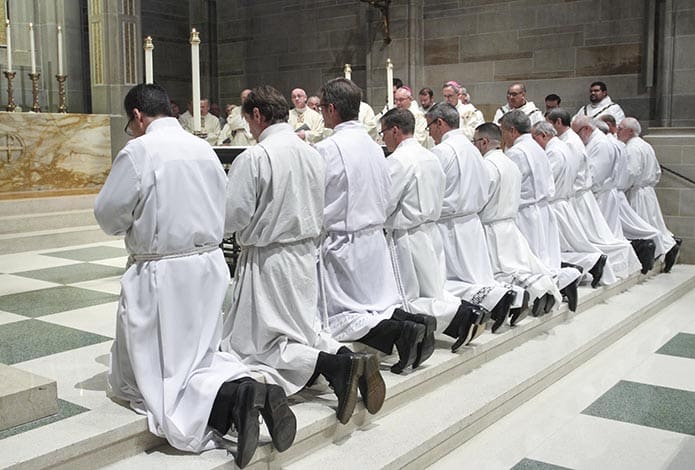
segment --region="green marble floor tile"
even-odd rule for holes
[[[566,467],[559,466],[543,462],[530,459],[524,458],[511,468],[511,470],[571,470]]]
[[[695,359],[695,334],[682,333],[678,333],[670,340],[659,349],[655,353],[666,355],[677,356],[679,357]]]
[[[20,276],[52,282],[63,284],[70,284],[108,277],[119,276],[123,275],[124,269],[115,267],[86,263],[78,263],[69,265],[29,271],[14,273],[15,276]]]
[[[74,349],[111,340],[112,338],[38,320],[30,319],[0,326],[0,362],[5,364],[10,365]]]
[[[120,257],[127,256],[127,250],[120,248],[105,246],[97,246],[95,247],[88,247],[76,249],[59,251],[48,253],[42,253],[42,255],[68,259],[79,261],[93,261]]]
[[[63,419],[71,417],[89,410],[88,409],[64,400],[58,399],[58,413],[41,419],[10,428],[0,432],[0,439],[2,439],[28,431]]]
[[[635,424],[695,436],[695,392],[681,390],[665,387],[627,381],[620,381],[582,412],[583,414]]]
[[[115,301],[118,299],[118,295],[101,292],[69,286],[59,286],[57,287],[49,288],[0,296],[0,310],[30,317],[36,317]]]

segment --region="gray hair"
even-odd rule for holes
[[[541,134],[546,136],[550,135],[551,136],[556,136],[557,132],[553,125],[546,121],[539,121],[532,126],[532,134],[535,135]]]
[[[608,124],[604,121],[600,119],[595,119],[594,121],[595,127],[605,134],[608,134],[610,131]]]
[[[556,122],[559,118],[562,124],[568,128],[571,124],[571,116],[570,112],[563,108],[554,108],[547,113],[546,118],[552,122]]]
[[[630,130],[634,131],[634,136],[638,136],[641,134],[642,130],[641,126],[639,122],[636,118],[632,117],[626,117],[620,122],[622,123],[624,128],[632,129]]]
[[[513,128],[517,130],[521,134],[525,134],[530,132],[531,128],[531,122],[529,118],[522,110],[515,109],[506,113],[500,120],[500,127],[508,129]]]
[[[460,120],[460,115],[455,107],[447,102],[437,102],[426,114],[426,116],[430,122],[440,119],[446,123],[450,128],[455,129],[459,128]]]
[[[596,125],[593,119],[592,119],[587,116],[579,115],[574,118],[572,122],[573,126],[582,127],[588,126],[592,129],[596,129]]]

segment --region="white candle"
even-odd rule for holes
[[[153,52],[152,52],[154,48],[151,36],[147,36],[145,40],[144,48],[145,52],[145,81],[148,85],[153,83]]]
[[[393,84],[393,65],[389,57],[387,60],[387,95],[388,109],[392,109],[394,107]]]
[[[351,65],[349,64],[345,64],[344,69],[344,78],[351,80]]]
[[[32,74],[36,74],[36,67],[35,46],[35,42],[33,28],[33,23],[29,24],[30,39],[30,43],[31,65],[31,72]]]
[[[63,46],[62,41],[63,43],[62,27],[58,25],[57,30],[58,52],[58,75],[63,76]]]
[[[199,57],[199,45],[200,43],[199,34],[195,29],[192,29],[190,41],[191,47],[192,73],[192,94],[193,122],[194,131],[199,132],[201,129],[200,93],[200,80]]]
[[[7,47],[7,68],[8,72],[11,72],[13,68],[12,59],[11,35],[10,25],[10,21],[6,19],[6,25]]]

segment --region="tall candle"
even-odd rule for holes
[[[344,78],[351,80],[351,72],[352,72],[350,64],[345,64],[344,69]]]
[[[148,85],[153,83],[153,52],[152,52],[154,48],[151,36],[147,36],[145,40],[144,48],[145,52],[145,74],[146,78],[145,81]]]
[[[32,74],[36,74],[36,67],[35,46],[35,42],[33,28],[33,23],[29,23],[30,40],[30,44],[31,66],[31,72]]]
[[[58,75],[63,76],[63,40],[62,27],[58,25],[57,29],[58,53]]]
[[[199,33],[193,28],[191,34],[190,40],[191,48],[192,72],[192,93],[193,125],[194,131],[199,132],[201,129],[200,93],[200,80],[199,57],[199,43],[200,45]]]
[[[394,107],[393,84],[393,65],[389,57],[387,60],[387,95],[388,109],[392,109]]]
[[[10,73],[13,69],[12,58],[11,34],[10,25],[10,21],[6,19],[6,25],[7,47],[7,69]]]

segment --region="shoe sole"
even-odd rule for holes
[[[276,385],[267,385],[267,390],[266,401],[261,413],[265,422],[272,439],[273,445],[278,452],[282,452],[288,449],[294,441],[296,434],[297,422],[294,414],[289,406],[287,398],[282,388]]]
[[[406,358],[400,357],[400,350],[399,353],[399,361],[391,367],[391,372],[398,374],[400,373],[409,366],[412,366],[417,356],[418,345],[423,341],[425,334],[425,327],[419,323],[411,322],[415,326],[408,329],[408,337],[403,338],[403,342],[410,346],[408,348],[408,357]]]
[[[371,355],[362,357],[364,374],[359,378],[359,389],[362,396],[365,407],[370,414],[376,414],[382,407],[385,400],[386,388],[383,378],[380,372],[379,361],[375,355]]]
[[[238,418],[238,429],[237,452],[235,458],[236,465],[240,468],[244,468],[251,460],[258,446],[259,432],[259,409],[265,405],[266,399],[266,390],[264,385],[259,383],[241,383],[237,398],[237,404],[250,404],[251,410],[236,410],[236,414]]]
[[[354,411],[357,401],[357,395],[359,380],[363,373],[364,362],[359,358],[351,358],[351,368],[349,378],[347,382],[347,392],[342,404],[339,402],[338,408],[336,412],[338,420],[342,424],[347,424],[349,421]]]
[[[414,368],[416,368],[432,356],[435,348],[435,339],[434,335],[437,323],[435,318],[430,316],[419,317],[417,322],[425,326],[425,333],[423,341],[420,344],[417,349],[417,354],[412,366]]]

